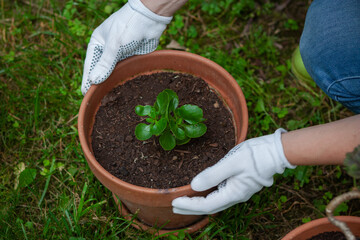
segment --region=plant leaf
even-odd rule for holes
[[[180,139],[176,139],[176,144],[179,145],[183,145],[187,143],[192,139],[188,137],[186,135],[185,138],[181,140]]]
[[[150,123],[154,123],[154,119],[152,118],[146,118],[146,120],[145,118],[146,122]]]
[[[164,118],[162,118],[158,121],[151,127],[150,132],[154,135],[158,136],[159,135],[166,129],[167,125],[167,119],[163,117]]]
[[[163,91],[159,93],[156,100],[156,106],[157,106],[160,113],[162,115],[166,113],[168,109],[169,105],[169,96],[167,92],[165,91]]]
[[[151,106],[150,112],[149,116],[154,119],[156,119],[158,115],[157,112],[156,108],[155,108]]]
[[[197,123],[199,123],[203,118],[203,110],[199,107],[195,105],[187,104],[182,106],[181,106],[178,111],[179,114],[183,119],[192,124]]]
[[[203,135],[204,135],[207,130],[207,129],[206,125],[202,123],[197,123],[199,124],[188,125],[184,124],[184,128],[186,136],[190,137],[191,138],[197,138]]]
[[[265,105],[263,99],[259,98],[261,99],[258,99],[258,101],[254,109],[255,112],[266,112]]]
[[[36,176],[36,169],[26,168],[28,169],[26,169],[20,173],[19,178],[19,183],[18,187],[23,187],[27,186],[33,182]]]
[[[162,134],[159,138],[159,142],[163,149],[166,150],[171,150],[176,146],[176,142],[175,138],[171,133],[170,131],[166,131],[166,132]]]
[[[360,145],[356,147],[353,152],[347,153],[344,162],[345,168],[348,174],[352,177],[356,179],[360,179]]]
[[[137,125],[135,129],[135,135],[138,140],[145,140],[149,139],[152,135],[150,131],[151,127],[151,125],[148,125],[144,123],[141,123]]]
[[[145,106],[139,105],[135,107],[135,113],[140,116],[149,116],[151,111],[151,109],[152,107],[148,105]]]
[[[173,111],[178,107],[179,101],[178,96],[173,90],[169,89],[165,89],[164,92],[166,92],[168,94],[169,100],[169,108],[168,106],[169,113]]]
[[[186,135],[185,136],[185,131],[178,126],[174,120],[170,121],[170,129],[172,133],[173,133],[176,138],[176,139],[181,140],[185,139]]]

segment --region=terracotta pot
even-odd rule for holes
[[[337,231],[341,231],[340,229],[329,222],[328,218],[323,218],[311,221],[296,228],[285,236],[282,240],[305,240],[322,233],[326,232]],[[336,218],[346,223],[352,232],[356,236],[360,236],[360,217],[348,216],[337,216]]]
[[[108,188],[113,193],[116,203],[118,197],[122,204],[119,205],[121,210],[126,213],[137,213],[137,216],[140,220],[136,226],[145,229],[149,226],[164,226],[165,232],[170,229],[177,229],[188,228],[188,232],[194,232],[208,223],[208,217],[200,216],[186,216],[173,213],[171,204],[172,200],[180,196],[196,196],[208,194],[195,192],[191,189],[190,185],[168,189],[151,189],[133,185],[125,182],[117,178],[104,169],[96,160],[92,152],[91,141],[91,135],[94,122],[94,118],[103,97],[114,88],[123,83],[134,78],[134,76],[169,70],[187,73],[200,77],[206,81],[222,98],[232,113],[234,122],[237,143],[244,141],[247,132],[248,122],[248,115],[247,108],[244,96],[239,86],[233,77],[219,65],[201,56],[185,52],[169,50],[161,50],[145,55],[131,57],[119,63],[115,68],[112,74],[106,81],[101,84],[92,86],[83,99],[80,109],[78,119],[78,126],[80,142],[87,161],[91,169],[100,182]]]

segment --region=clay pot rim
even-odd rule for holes
[[[314,229],[331,224],[335,229],[336,227],[328,220],[327,216],[322,218],[313,220],[297,227],[283,237],[282,240],[285,240],[296,239],[296,237],[299,237],[299,234],[309,231],[310,229]],[[360,217],[354,216],[335,216],[336,219],[343,221],[347,223],[356,223],[360,225]]]
[[[149,194],[170,193],[175,192],[180,195],[183,192],[193,191],[190,184],[178,187],[166,189],[154,189],[135,185],[124,181],[116,177],[102,167],[100,163],[95,158],[90,150],[91,148],[87,142],[84,128],[80,123],[84,122],[86,108],[89,101],[96,90],[101,84],[96,85],[92,85],[84,97],[79,110],[78,123],[78,128],[80,143],[83,151],[86,156],[88,161],[90,161],[100,174],[110,181],[116,182],[114,183],[121,186],[125,189],[130,189],[133,191],[145,192]],[[241,111],[243,118],[245,128],[239,127],[241,130],[241,136],[236,141],[237,144],[245,140],[247,132],[248,122],[248,112],[245,97],[240,87],[230,73],[229,73],[222,67],[216,63],[206,58],[196,54],[188,52],[176,50],[158,50],[149,54],[132,56],[118,63],[113,71],[130,62],[136,62],[138,58],[148,57],[150,56],[155,57],[159,55],[172,57],[177,56],[188,58],[190,62],[192,60],[201,61],[211,68],[213,68],[222,73],[225,77],[233,80],[231,84],[238,94],[243,100],[244,104],[242,107]],[[168,70],[166,69],[153,69],[156,70]],[[142,72],[137,75],[143,74]]]

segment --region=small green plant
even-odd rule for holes
[[[203,121],[206,121],[203,117],[203,111],[199,106],[188,104],[178,107],[179,103],[179,99],[177,95],[173,90],[166,89],[159,93],[153,106],[147,105],[143,106],[139,105],[135,107],[135,113],[140,116],[148,116],[145,121],[151,124],[140,123],[135,127],[135,137],[140,140],[147,140],[154,135],[159,137],[159,142],[164,150],[172,150],[177,145],[182,145],[188,143],[191,138],[198,138],[205,134],[207,128]]]
[[[342,204],[346,201],[353,199],[360,199],[360,190],[358,187],[354,187],[354,189],[340,195],[336,197],[327,205],[326,209],[326,213],[329,220],[332,224],[340,228],[344,234],[347,240],[355,240],[355,237],[347,225],[347,224],[335,218],[334,217],[334,212],[337,207]],[[355,148],[353,152],[347,153],[344,162],[345,168],[348,174],[355,179],[360,179],[360,145]]]
[[[347,154],[345,160],[344,159],[344,164],[346,168],[347,173],[351,176],[356,179],[360,179],[360,145],[354,149],[354,151]]]

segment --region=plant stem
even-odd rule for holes
[[[352,199],[359,198],[360,200],[360,193],[359,189],[355,189],[349,192],[348,192],[336,197],[327,205],[326,209],[326,213],[329,220],[332,224],[340,228],[344,234],[347,240],[356,240],[355,236],[353,234],[349,228],[345,223],[341,221],[336,219],[333,215],[333,212],[339,204]]]
[[[43,200],[47,191],[50,181],[52,173],[53,175],[55,161],[55,157],[54,157],[51,164],[49,174],[47,178],[43,192],[41,197],[38,203],[38,207],[40,207]]]

